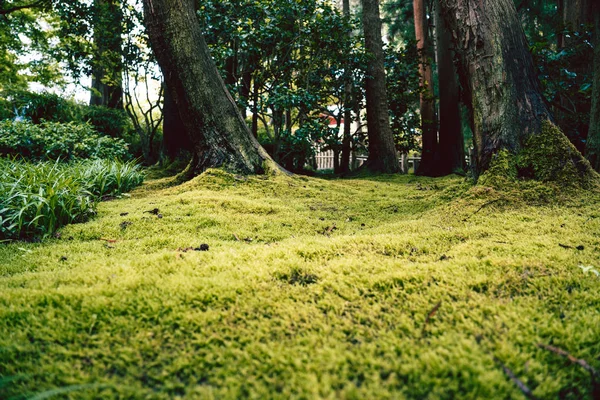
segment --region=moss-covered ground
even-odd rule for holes
[[[0,398],[57,394],[56,398],[200,398],[307,398],[383,399],[388,398],[523,398],[522,392],[503,368],[508,369],[540,398],[592,399],[592,378],[585,369],[537,344],[554,345],[600,370],[600,280],[594,270],[600,270],[600,194],[592,191],[566,195],[558,202],[519,201],[483,187],[473,188],[461,177],[434,179],[399,176],[366,177],[342,180],[295,177],[242,177],[210,171],[179,186],[169,186],[170,178],[152,180],[126,198],[103,203],[95,220],[62,228],[59,237],[40,243],[13,243],[0,246]],[[197,251],[203,243],[209,251]]]

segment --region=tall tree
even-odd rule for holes
[[[345,76],[344,89],[344,122],[340,168],[340,172],[344,173],[349,172],[350,168],[351,142],[352,100],[353,87],[351,66],[349,62],[347,62],[344,69]],[[350,0],[342,0],[342,7],[344,18],[350,18]]]
[[[419,70],[421,77],[420,83],[422,90],[420,97],[420,105],[422,140],[422,158],[417,173],[421,175],[436,175],[436,162],[437,134],[435,108],[431,62],[431,47],[429,38],[429,34],[426,4],[425,0],[413,0],[414,18],[415,35],[420,58],[420,63]]]
[[[363,10],[363,25],[366,51],[371,55],[368,65],[365,89],[366,93],[367,123],[369,143],[369,154],[366,167],[374,171],[389,173],[401,172],[396,152],[393,135],[390,126],[386,88],[386,78],[384,64],[383,44],[381,33],[381,21],[379,11],[379,0],[362,0]]]
[[[437,149],[438,155],[436,169],[440,175],[446,175],[458,170],[463,170],[465,161],[464,154],[464,141],[462,133],[461,118],[459,103],[459,88],[457,75],[453,60],[453,53],[451,41],[451,33],[447,28],[441,16],[441,11],[439,5],[439,0],[435,0],[435,27],[437,42],[436,48],[439,89],[439,140]]]
[[[593,73],[593,90],[590,123],[586,147],[586,156],[596,171],[600,172],[600,3],[595,2],[593,6],[594,32],[594,50]]]
[[[542,96],[522,27],[518,19],[513,0],[483,0],[476,2],[465,0],[440,0],[442,14],[453,34],[460,67],[460,77],[463,84],[465,97],[472,110],[472,122],[476,152],[476,172],[487,171],[495,154],[502,150],[506,150],[515,155],[530,155],[528,168],[521,172],[536,178],[548,180],[558,179],[569,171],[584,181],[595,176],[590,165],[556,128],[550,128],[545,122],[552,119]],[[546,159],[549,155],[560,155],[555,159]]]
[[[123,109],[123,102],[122,75],[123,70],[122,61],[122,48],[123,44],[122,35],[123,16],[119,0],[94,0],[93,22],[94,36],[94,51],[92,57],[92,89],[90,97],[90,105],[102,105],[111,108]]]
[[[212,167],[221,167],[241,173],[262,173],[280,168],[269,156],[252,135],[241,115],[238,108],[226,88],[209,53],[208,47],[201,33],[194,7],[194,0],[144,0],[144,19],[150,42],[185,127],[193,146],[193,159],[187,171],[188,176],[192,176]]]

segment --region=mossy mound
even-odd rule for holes
[[[564,200],[570,198],[574,192],[580,189],[598,189],[600,181],[600,177],[593,169],[590,164],[578,151],[558,128],[547,120],[543,125],[541,134],[531,136],[518,154],[514,154],[506,150],[501,150],[493,156],[490,166],[479,178],[478,186],[489,187],[502,192],[514,200],[518,199],[537,204],[558,200]]]

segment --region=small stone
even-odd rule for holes
[[[582,245],[580,245],[576,247],[577,250],[582,251],[586,248]]]
[[[59,260],[62,262],[64,262],[68,260],[69,259],[65,256],[61,256]]]
[[[202,251],[208,251],[209,249],[209,245],[205,243],[201,244],[199,248],[195,249],[197,250]]]

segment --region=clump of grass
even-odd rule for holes
[[[85,221],[95,213],[96,204],[104,196],[113,196],[130,190],[144,180],[139,166],[132,162],[123,162],[115,160],[97,160],[65,164],[48,162],[35,164],[12,159],[0,158],[0,240],[42,238],[52,234],[59,228],[66,224]]]
[[[305,286],[317,283],[318,279],[317,275],[303,270],[302,268],[297,267],[293,267],[288,271],[279,271],[274,273],[274,277],[279,280],[292,285],[298,285]]]

